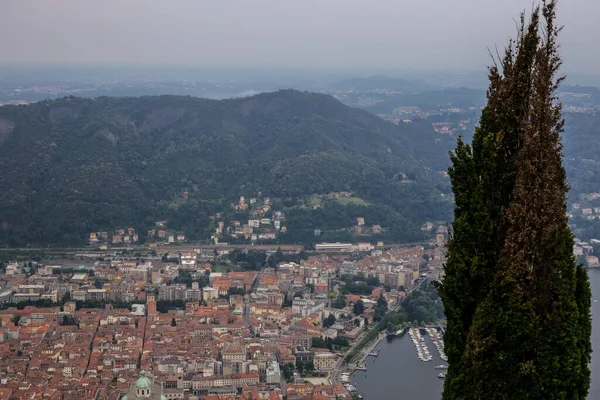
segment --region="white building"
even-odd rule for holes
[[[345,261],[341,264],[339,271],[340,276],[347,275],[353,275],[353,276],[358,274],[358,270],[357,266],[355,262]]]
[[[325,308],[325,302],[309,299],[305,299],[295,298],[292,303],[292,312],[293,316],[300,317],[304,318],[313,313],[315,313]]]
[[[145,305],[143,304],[132,304],[132,308],[131,315],[138,316],[145,316]]]
[[[351,252],[353,249],[353,245],[349,243],[343,243],[338,242],[334,243],[324,243],[316,244],[315,248],[317,252]]]
[[[281,380],[281,374],[279,365],[277,361],[271,361],[266,371],[266,383],[269,384],[279,384]]]
[[[218,290],[214,288],[210,287],[204,287],[202,290],[202,299],[207,302],[218,298]]]

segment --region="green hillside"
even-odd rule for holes
[[[283,204],[295,198],[334,191],[353,191],[378,210],[388,212],[390,221],[402,221],[402,226],[395,226],[395,240],[418,238],[418,227],[425,219],[447,219],[451,207],[440,193],[447,192],[448,182],[436,172],[426,169],[412,153],[411,144],[419,134],[386,122],[366,112],[350,108],[328,96],[289,90],[263,94],[254,97],[219,101],[177,96],[126,98],[68,98],[22,106],[0,107],[0,243],[5,245],[76,244],[86,243],[88,232],[132,225],[142,232],[157,220],[168,220],[170,228],[185,231],[189,239],[202,240],[208,238],[209,214],[226,210],[241,195],[250,196],[260,190],[264,195],[282,199]],[[297,225],[306,226],[309,210],[298,217]],[[183,199],[183,192],[189,192],[188,200]],[[337,202],[332,209],[344,206]]]

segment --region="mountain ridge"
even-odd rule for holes
[[[448,184],[438,174],[425,168],[411,153],[410,136],[402,129],[366,112],[350,108],[329,96],[292,90],[283,90],[240,99],[212,100],[181,96],[66,98],[23,106],[0,107],[0,188],[0,243],[18,245],[30,243],[81,243],[87,232],[127,224],[142,228],[151,226],[154,220],[169,219],[175,228],[187,230],[191,239],[208,239],[211,213],[228,207],[236,196],[249,195],[260,190],[273,197],[287,198],[344,190],[352,191],[373,200],[417,226],[421,218],[440,218],[448,215],[448,207],[438,199]],[[184,192],[189,192],[189,199],[175,207]],[[412,178],[399,182],[398,174]]]

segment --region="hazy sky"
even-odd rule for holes
[[[504,46],[508,38],[515,33],[514,19],[522,9],[532,9],[533,0],[56,0],[52,1],[0,0],[0,64],[73,64],[223,66],[245,67],[249,66],[308,67],[478,69],[489,63],[486,46]],[[566,26],[561,40],[566,69],[573,72],[600,73],[600,39],[600,0],[562,0],[559,4],[559,21]]]

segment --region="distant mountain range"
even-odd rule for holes
[[[434,89],[422,80],[411,80],[393,77],[378,75],[373,76],[365,77],[359,77],[341,80],[332,84],[330,88],[337,89],[350,89],[362,91],[367,91],[381,89],[392,91],[415,92],[415,91],[419,92]]]
[[[351,220],[365,214],[372,224],[382,224],[391,240],[414,240],[422,236],[418,228],[426,220],[450,219],[449,182],[438,172],[425,167],[416,148],[422,145],[422,126],[396,126],[366,112],[348,107],[327,95],[286,90],[245,98],[219,101],[179,96],[137,97],[66,98],[23,106],[0,106],[0,243],[16,246],[42,244],[85,244],[88,232],[132,226],[142,232],[159,220],[168,220],[171,228],[186,232],[188,239],[207,239],[212,229],[210,215],[228,210],[240,195],[251,196],[259,191],[279,201],[280,207],[290,215],[289,226],[303,232],[295,237],[292,229],[285,241],[305,241],[321,223],[334,230],[348,226]],[[325,194],[336,191],[348,191],[365,201],[360,205],[325,204],[316,211],[298,205],[297,200],[315,194]]]

